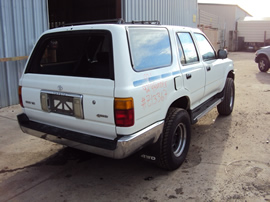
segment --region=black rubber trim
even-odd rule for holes
[[[117,139],[113,140],[110,140],[92,136],[85,134],[76,132],[47,125],[35,122],[34,121],[30,121],[26,114],[22,113],[24,114],[19,114],[17,117],[19,124],[24,127],[27,128],[47,134],[52,135],[58,138],[65,138],[65,139],[84,144],[101,148],[109,150],[115,150],[117,145]]]

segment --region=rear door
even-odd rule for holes
[[[109,31],[101,30],[93,30],[89,31],[68,31],[49,34],[43,36],[39,41],[33,52],[21,81],[23,101],[26,113],[31,120],[54,126],[109,139],[114,139],[116,136],[115,131],[113,105],[114,105],[114,79],[112,45],[112,36]]]
[[[178,44],[179,55],[180,55],[181,70],[184,77],[184,85],[185,87],[190,93],[191,106],[195,106],[199,104],[201,99],[202,99],[204,93],[205,81],[205,73],[204,66],[200,61],[198,53],[192,37],[190,33],[188,32],[177,32]]]

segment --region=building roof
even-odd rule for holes
[[[270,23],[270,17],[242,17],[244,18],[240,18],[239,20],[244,21],[267,21],[265,22],[269,21]]]
[[[248,12],[242,8],[237,4],[231,4],[227,3],[229,4],[223,3],[197,3],[200,5],[201,4],[202,5],[206,5],[221,6],[230,6],[237,7],[242,10],[246,13],[252,17],[252,15]]]

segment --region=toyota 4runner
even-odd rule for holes
[[[215,51],[208,39],[200,30],[186,27],[161,25],[157,22],[139,22],[125,23],[120,19],[117,23],[97,23],[63,27],[47,31],[40,37],[29,58],[20,81],[19,90],[20,103],[23,109],[23,113],[18,115],[18,122],[23,132],[51,141],[93,153],[117,159],[124,158],[143,149],[142,157],[154,161],[161,167],[168,170],[177,169],[184,161],[189,148],[191,133],[191,125],[216,106],[220,115],[230,115],[233,110],[235,94],[233,62],[227,58],[227,52],[223,50]]]

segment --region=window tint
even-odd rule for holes
[[[66,76],[90,77],[97,78],[108,78],[113,79],[113,70],[112,47],[112,41],[110,32],[106,31],[96,31],[88,32],[66,32],[46,35],[41,38],[32,55],[26,71],[26,73],[47,74]]]
[[[134,68],[136,71],[140,71],[167,66],[171,64],[172,60],[171,51],[171,47],[168,32],[165,28],[129,28],[129,37],[130,47],[132,58]]]
[[[195,35],[199,48],[200,51],[202,55],[203,59],[204,60],[208,60],[215,59],[216,57],[214,49],[212,47],[206,38],[201,34],[195,33]]]
[[[182,48],[184,53],[185,60],[181,60],[182,65],[183,64],[187,64],[192,63],[200,61],[199,60],[196,48],[193,41],[191,36],[190,33],[177,33],[179,39],[181,43]]]

